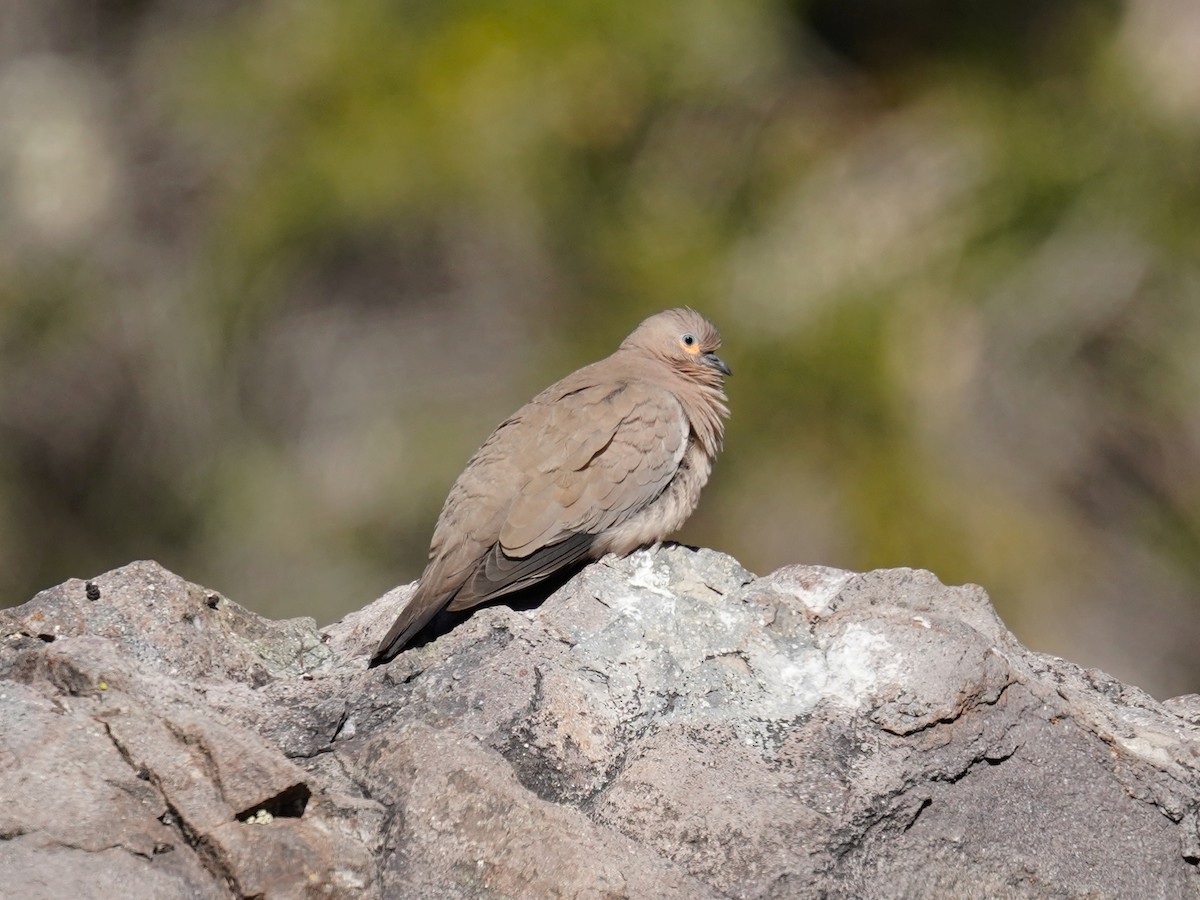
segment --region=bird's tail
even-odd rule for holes
[[[430,598],[426,597],[423,590],[425,579],[421,581],[416,590],[400,613],[391,628],[378,646],[369,663],[370,668],[386,663],[395,657],[434,617],[445,605],[447,598],[440,602],[430,602]]]

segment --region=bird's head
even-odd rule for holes
[[[715,326],[700,314],[689,308],[676,308],[659,313],[643,321],[622,343],[621,349],[640,351],[664,360],[674,367],[703,381],[720,383],[722,376],[731,375],[730,367],[715,353],[721,347],[721,337]]]

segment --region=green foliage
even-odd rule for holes
[[[728,450],[685,537],[731,551],[757,571],[804,559],[855,568],[906,564],[988,584],[1018,628],[1065,630],[1045,611],[1088,590],[1117,609],[1128,581],[1149,583],[1183,609],[1200,587],[1200,513],[1189,463],[1195,451],[1196,238],[1200,230],[1200,111],[1186,109],[1144,50],[1146,23],[1110,3],[808,3],[396,2],[293,3],[271,0],[208,18],[147,15],[127,73],[106,73],[137,117],[110,116],[132,146],[145,126],[168,152],[163,183],[141,179],[134,153],[124,160],[129,208],[97,221],[93,243],[24,240],[25,251],[0,253],[0,369],[12,387],[0,397],[0,499],[0,561],[13,600],[92,561],[148,553],[261,609],[332,616],[417,573],[439,502],[463,461],[502,415],[569,368],[604,354],[646,313],[691,304],[721,324],[733,370]],[[116,361],[95,370],[92,396],[76,389],[89,375],[47,380],[83,351]],[[1178,680],[1193,646],[1181,639],[1157,678]],[[26,416],[28,397],[45,397],[54,414]],[[101,409],[100,423],[71,431],[82,409]],[[1126,619],[1115,611],[1097,628],[1123,633]],[[89,464],[69,465],[72,434]],[[34,461],[46,463],[40,481],[19,474]],[[49,538],[75,517],[69,544]],[[36,510],[20,529],[14,510]]]

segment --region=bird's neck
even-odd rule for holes
[[[710,459],[715,457],[722,447],[724,430],[724,420],[729,414],[727,399],[720,375],[714,372],[711,377],[706,373],[691,372],[680,376],[687,384],[675,392],[685,411],[696,439]]]

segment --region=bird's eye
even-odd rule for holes
[[[690,333],[685,333],[681,338],[681,343],[686,347],[693,347],[697,342],[696,337]]]

